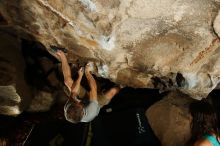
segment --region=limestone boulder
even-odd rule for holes
[[[94,74],[109,79],[114,82],[136,88],[158,88],[162,90],[173,90],[178,89],[194,98],[199,99],[206,97],[208,93],[216,87],[220,79],[220,49],[219,34],[220,30],[219,11],[219,0],[117,0],[31,0],[21,0],[17,1],[11,0],[0,1],[0,12],[2,16],[7,22],[7,24],[14,27],[16,33],[24,37],[29,36],[23,34],[30,34],[32,39],[39,41],[45,45],[47,49],[52,55],[56,56],[51,50],[51,45],[68,49],[68,58],[69,62],[74,63],[80,62],[84,64],[88,61],[94,61]]]
[[[190,138],[191,134],[190,127],[190,123],[192,118],[190,114],[188,108],[191,101],[192,103],[192,99],[187,96],[178,92],[173,92],[169,94],[165,98],[151,106],[146,112],[146,115],[148,119],[149,123],[153,130],[155,134],[161,142],[162,146],[184,146],[186,143]]]

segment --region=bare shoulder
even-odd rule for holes
[[[213,145],[209,140],[205,139],[201,139],[197,141],[194,145],[195,146],[213,146]]]

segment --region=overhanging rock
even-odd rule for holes
[[[219,7],[219,0],[165,0],[161,1],[149,0],[113,0],[109,1],[101,0],[22,0],[18,1],[10,0],[5,1],[0,1],[0,12],[9,25],[14,26],[19,34],[27,33],[32,35],[34,39],[43,43],[50,52],[50,45],[68,48],[68,60],[73,63],[91,60],[95,62],[94,72],[97,76],[101,76],[109,79],[117,83],[137,88],[157,88],[164,90],[180,89],[194,98],[200,99],[207,96],[207,94],[215,88],[219,82],[220,70],[220,44],[219,40],[220,24],[218,13]]]

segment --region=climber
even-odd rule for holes
[[[100,109],[101,108],[105,105],[107,105],[116,94],[120,91],[121,87],[117,86],[114,86],[104,93],[97,95],[97,86],[96,81],[91,73],[92,65],[92,63],[88,63],[85,67],[85,70],[82,66],[78,71],[78,77],[75,81],[72,79],[70,67],[68,63],[67,59],[63,51],[57,49],[56,53],[59,58],[61,62],[63,75],[64,77],[64,83],[70,92],[69,97],[64,107],[64,113],[66,120],[73,123],[84,122],[89,122],[93,120],[99,113]],[[84,72],[88,82],[90,90],[88,91],[87,91],[81,86],[81,82]],[[86,95],[87,95],[89,99],[89,103],[84,105],[83,100]]]

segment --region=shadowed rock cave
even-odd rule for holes
[[[207,98],[213,103],[219,118],[219,99],[220,63],[219,55],[220,47],[219,35],[220,31],[220,16],[219,12],[220,4],[218,0],[166,0],[162,1],[144,0],[35,0],[31,1],[25,0],[14,1],[0,1],[0,114],[0,145],[23,146],[47,145],[52,146],[117,146],[121,145],[136,146],[182,146],[190,137],[190,128],[191,116],[189,112],[189,104],[193,101]],[[72,78],[77,79],[77,70],[89,61],[94,63],[92,72],[100,89],[108,89],[116,84],[124,87],[112,100],[109,104],[103,107],[98,115],[92,122],[86,123],[73,124],[65,120],[63,108],[68,96],[64,93],[64,86],[60,60],[56,56],[51,48],[53,46],[59,48],[65,48],[68,61],[72,71]],[[89,91],[85,77],[83,77],[82,84]]]

